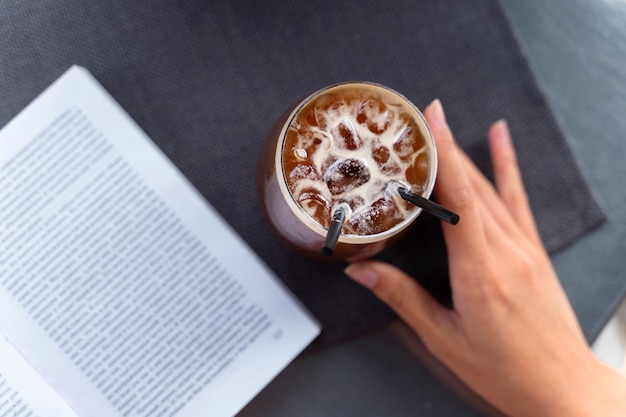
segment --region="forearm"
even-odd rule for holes
[[[527,390],[531,401],[518,401],[513,400],[508,404],[498,403],[499,408],[510,417],[597,417],[626,417],[626,378],[597,359],[590,351],[588,357],[579,357],[577,362],[567,364],[568,369],[563,369],[563,373],[554,378],[560,382],[556,384],[546,382],[545,386]],[[523,395],[523,390],[516,393]]]
[[[588,392],[582,392],[574,398],[572,400],[571,412],[560,415],[579,416],[583,416],[622,417],[626,416],[626,378],[613,369],[598,360],[594,358],[596,375],[591,377],[587,382],[587,388]]]

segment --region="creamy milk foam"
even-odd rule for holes
[[[283,150],[283,171],[286,181],[294,199],[306,213],[324,227],[329,226],[335,206],[345,203],[351,208],[343,231],[345,234],[368,235],[384,232],[399,223],[415,211],[415,207],[401,199],[397,192],[399,184],[421,195],[428,180],[428,170],[429,151],[424,139],[424,133],[415,120],[416,115],[410,105],[383,89],[361,84],[358,88],[347,84],[330,90],[305,105],[293,119],[287,132]]]

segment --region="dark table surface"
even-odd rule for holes
[[[0,62],[2,118],[5,122],[72,63],[83,65],[90,69],[185,174],[192,177],[208,197],[221,193],[235,200],[236,177],[216,181],[213,175],[226,169],[231,153],[209,170],[203,160],[189,161],[190,154],[221,156],[208,139],[219,127],[230,126],[235,132],[230,139],[267,130],[234,123],[231,118],[243,105],[259,107],[250,117],[259,128],[285,98],[283,80],[295,77],[291,70],[268,77],[260,70],[244,77],[236,71],[267,68],[267,59],[285,59],[287,55],[275,54],[276,45],[288,46],[289,38],[274,28],[272,19],[262,20],[264,32],[274,43],[255,43],[254,30],[218,16],[242,17],[228,13],[243,3],[251,7],[241,19],[257,19],[256,14],[266,6],[285,6],[314,11],[317,3],[187,0],[172,2],[165,0],[142,3],[118,1],[44,0],[0,0]],[[623,0],[500,0],[543,91],[592,186],[604,204],[610,220],[552,257],[589,342],[594,340],[626,293],[626,221],[621,211],[626,204],[625,170],[626,150],[622,138],[626,131],[626,5]],[[418,339],[401,323],[396,322],[363,335],[323,349],[314,349],[300,356],[239,414],[243,417],[320,416],[467,416],[498,415],[427,354]],[[227,219],[242,218],[235,228],[259,245],[253,234],[259,218],[237,214],[244,208],[211,198]],[[207,114],[207,96],[227,104],[225,111]],[[412,87],[414,66],[398,74],[397,84]],[[224,43],[219,60],[207,50],[217,41]],[[293,13],[290,29],[299,32],[303,16]],[[333,73],[337,66],[320,68],[330,80],[342,72]],[[256,49],[238,50],[241,40],[251,40]],[[447,2],[431,1],[438,11],[448,11]],[[229,87],[237,92],[237,101],[229,95],[219,96],[215,91],[229,92]],[[261,102],[261,87],[268,88],[271,97]],[[376,69],[366,64],[355,76]],[[323,26],[315,24],[313,33],[323,35]],[[490,6],[491,2],[483,1],[467,7]],[[159,25],[177,25],[175,30],[163,30]],[[401,38],[419,44],[420,36]],[[408,27],[409,15],[396,31]],[[471,18],[465,23],[472,27],[480,28]],[[395,61],[404,62],[401,55],[390,55]],[[365,52],[371,45],[363,43],[358,45]],[[383,42],[377,38],[374,47],[380,48]],[[482,67],[476,75],[487,76]],[[324,2],[334,10],[335,2]],[[184,147],[174,139],[186,140]],[[464,128],[479,129],[471,123]]]
[[[511,24],[526,54],[537,79],[593,187],[605,205],[610,219],[603,226],[551,257],[562,280],[589,343],[595,339],[623,298],[626,290],[626,221],[622,211],[626,203],[626,145],[626,2],[611,0],[525,0],[501,0]],[[474,395],[425,352],[417,338],[402,323],[395,323],[350,342],[301,356],[241,412],[241,416],[473,416],[500,415]],[[603,294],[602,299],[586,295]]]

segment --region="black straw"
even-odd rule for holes
[[[324,245],[322,248],[322,254],[327,257],[331,257],[334,252],[337,242],[342,230],[346,217],[346,213],[344,207],[338,207],[335,211],[333,215],[333,219],[328,230]]]
[[[400,195],[404,200],[408,201],[421,208],[426,212],[437,217],[442,220],[454,225],[458,223],[460,219],[459,215],[437,204],[430,200],[408,190],[403,187],[399,187],[398,191]]]

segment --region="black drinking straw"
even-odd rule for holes
[[[459,215],[437,204],[430,200],[412,192],[402,187],[398,187],[398,191],[400,195],[404,200],[408,201],[421,208],[426,212],[437,217],[442,220],[454,225],[458,223],[460,219]]]
[[[329,257],[333,254],[344,223],[346,218],[346,210],[342,207],[338,207],[334,212],[332,221],[328,230],[324,245],[321,251],[324,256]]]

